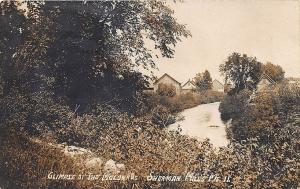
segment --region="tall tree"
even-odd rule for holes
[[[258,61],[255,57],[250,57],[245,54],[241,55],[240,53],[233,52],[227,59],[224,64],[221,64],[219,68],[220,68],[220,72],[225,76],[225,82],[228,83],[232,83],[233,85],[232,93],[237,93],[242,90],[247,88],[248,89],[253,90],[259,81],[259,79],[262,73],[262,63]]]
[[[145,37],[155,42],[155,48],[159,49],[162,55],[166,57],[172,57],[174,53],[173,47],[182,38],[190,35],[184,25],[178,24],[173,16],[173,12],[164,2],[156,1],[95,1],[73,2],[61,2],[47,1],[42,3],[28,2],[28,18],[30,22],[30,34],[25,43],[19,50],[18,57],[18,72],[21,86],[26,86],[24,90],[38,90],[46,88],[55,91],[56,95],[62,96],[71,104],[81,104],[81,107],[96,103],[100,100],[109,100],[113,98],[129,98],[141,90],[146,83],[147,77],[135,69],[141,65],[147,69],[155,68],[155,64],[152,58],[152,54],[145,44]]]
[[[212,87],[212,79],[208,70],[204,70],[206,71],[202,73],[198,73],[194,79],[194,81],[198,91],[202,91],[211,89]]]
[[[263,68],[263,72],[267,74],[270,77],[276,82],[282,81],[284,79],[284,75],[285,73],[281,66],[272,64],[271,62],[266,62],[268,63],[264,64]]]

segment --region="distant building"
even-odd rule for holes
[[[224,85],[219,81],[215,79],[212,83],[212,89],[213,91],[224,92]]]
[[[159,78],[154,81],[149,87],[144,90],[144,92],[156,92],[158,88],[159,84],[173,85],[175,87],[176,91],[177,94],[184,93],[193,92],[193,93],[197,91],[196,89],[197,89],[195,82],[191,79],[190,79],[182,85],[181,84],[181,83],[169,75],[170,74],[165,73]],[[212,90],[214,91],[223,92],[225,91],[224,86],[221,82],[215,79],[212,83]],[[229,88],[229,85],[228,86]]]
[[[175,87],[176,91],[176,93],[180,93],[181,91],[181,83],[179,82],[169,75],[165,73],[165,74],[158,79],[153,83],[153,90],[156,92],[158,88],[158,85],[161,83],[165,84],[172,85]]]
[[[260,80],[257,85],[257,91],[259,91],[266,88],[271,86],[272,85],[276,83],[271,77],[264,73],[263,73],[260,79]]]
[[[194,92],[196,89],[195,83],[191,80],[189,79],[184,85],[183,84],[181,88],[183,93],[192,92]]]

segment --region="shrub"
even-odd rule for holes
[[[157,94],[159,94],[161,96],[165,96],[172,97],[176,95],[176,89],[174,85],[170,84],[167,84],[161,83],[158,85]]]
[[[166,107],[159,105],[153,109],[151,113],[152,115],[152,119],[153,123],[158,125],[163,128],[173,123],[175,123],[176,119],[176,116],[171,114],[171,113]]]
[[[299,97],[300,95],[298,87],[280,84],[274,86],[269,90],[262,90],[257,92],[251,99],[251,101],[245,93],[240,93],[234,96],[227,96],[221,104],[220,109],[222,113],[229,115],[232,120],[232,125],[230,129],[234,139],[239,141],[254,137],[259,137],[260,141],[266,143],[274,140],[272,132],[277,129],[282,128],[289,124],[295,124],[300,109],[299,102],[300,102]]]
[[[1,128],[0,133],[0,187],[7,188],[59,188],[80,188],[79,183],[75,183],[71,181],[61,180],[47,180],[46,178],[50,171],[68,174],[80,173],[84,168],[77,164],[75,160],[66,156],[59,150],[54,147],[49,146],[46,142],[36,143],[27,136],[11,130]],[[85,184],[81,183],[81,187],[85,188]]]
[[[245,111],[246,107],[247,104],[250,98],[250,95],[253,93],[249,90],[245,89],[240,92],[240,93],[233,95],[229,95],[225,96],[221,103],[219,107],[219,112],[220,110],[222,119],[226,121],[232,118],[236,117],[240,117],[241,113]]]
[[[16,93],[5,97],[0,99],[0,117],[1,125],[15,130],[24,132],[32,135],[46,137],[46,135],[51,135],[52,132],[56,132],[60,128],[66,127],[69,123],[70,119],[74,114],[68,107],[63,105],[59,103],[54,100],[50,93],[44,92],[36,92],[29,96]]]
[[[248,185],[248,187],[261,188],[296,188],[299,182],[299,176],[297,176],[296,170],[299,169],[299,153],[294,152],[295,149],[299,149],[299,142],[300,134],[299,130],[300,94],[299,86],[292,86],[285,84],[279,84],[274,86],[269,90],[265,90],[259,91],[252,97],[250,102],[244,92],[234,96],[227,96],[221,104],[221,110],[229,113],[232,123],[228,130],[232,134],[230,139],[234,142],[233,146],[229,146],[232,151],[236,151],[238,162],[239,168],[230,167],[231,165],[226,164],[231,171],[236,170],[238,175],[243,175],[244,179],[239,177],[237,188]],[[248,173],[241,170],[248,170]],[[223,156],[233,158],[228,155]]]
[[[218,102],[222,101],[224,94],[221,92],[211,90],[207,90],[205,91],[201,91],[198,96],[199,100],[199,104],[204,104],[209,103]]]
[[[104,159],[112,159],[126,165],[126,171],[134,173],[141,178],[146,178],[152,171],[160,175],[171,173],[176,175],[191,172],[202,174],[217,174],[223,176],[230,175],[234,178],[229,183],[217,182],[206,182],[202,183],[186,182],[169,183],[165,182],[148,182],[141,180],[135,183],[138,187],[153,188],[229,188],[295,188],[299,182],[296,171],[298,167],[300,156],[293,151],[299,146],[299,129],[294,125],[278,128],[268,132],[274,138],[270,143],[262,144],[259,139],[254,138],[245,140],[243,144],[233,143],[227,148],[222,148],[217,151],[206,141],[201,142],[179,134],[175,132],[167,132],[154,123],[147,116],[141,117],[132,117],[119,111],[111,106],[99,106],[95,113],[75,116],[70,119],[70,124],[58,131],[58,136],[62,141],[70,138],[78,144],[92,150]],[[66,157],[58,150],[50,147],[46,143],[35,143],[27,136],[15,134],[7,129],[1,133],[0,160],[0,180],[5,182],[0,183],[4,186],[14,188],[89,188],[96,186],[103,188],[132,188],[133,182],[91,182],[87,183],[62,181],[58,182],[46,182],[43,178],[47,170],[53,170],[76,173],[85,171],[84,167],[77,166],[78,161]],[[294,111],[289,111],[289,115]]]

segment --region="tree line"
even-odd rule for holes
[[[262,74],[267,74],[273,81],[278,82],[283,81],[285,73],[281,66],[272,64],[270,61],[264,64],[257,60],[257,58],[249,56],[246,54],[242,54],[235,52],[230,55],[225,62],[218,67],[221,73],[225,78],[225,85],[233,85],[229,90],[229,94],[234,94],[238,93],[244,89],[248,89],[252,91],[257,88],[256,87],[261,78]]]
[[[163,57],[172,57],[174,53],[173,46],[181,39],[190,35],[185,26],[178,23],[172,16],[173,12],[162,2],[157,1],[143,2],[139,1],[125,2],[108,1],[98,2],[47,2],[26,2],[26,12],[20,8],[21,3],[12,1],[2,1],[0,5],[1,20],[0,41],[0,60],[1,64],[0,71],[2,91],[3,96],[19,93],[24,94],[31,94],[43,91],[52,92],[54,98],[59,99],[73,109],[80,105],[77,112],[89,112],[100,102],[114,101],[115,105],[120,104],[127,109],[134,109],[136,94],[140,92],[148,85],[149,77],[135,68],[141,66],[148,70],[156,67],[150,51],[146,46],[144,39],[147,38],[153,41],[156,49],[160,51]]]

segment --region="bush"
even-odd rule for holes
[[[172,97],[176,95],[176,89],[174,85],[170,84],[168,84],[160,83],[158,86],[158,88],[156,92],[161,96],[165,96]]]
[[[299,181],[299,176],[297,176],[296,170],[299,169],[300,158],[299,153],[294,153],[295,149],[299,149],[300,129],[299,131],[300,93],[299,86],[292,86],[285,84],[279,84],[274,86],[269,90],[258,91],[250,100],[245,92],[240,93],[234,96],[227,96],[221,104],[220,111],[227,113],[232,119],[231,126],[227,129],[231,135],[230,139],[234,142],[231,150],[238,152],[238,162],[240,168],[236,174],[243,175],[244,179],[238,182],[245,182],[245,184],[237,185],[239,189],[246,185],[257,188],[297,188]],[[234,168],[229,165],[229,170],[234,170]],[[242,169],[250,171],[249,173],[242,171]],[[231,155],[224,155],[228,157]]]
[[[232,118],[239,117],[240,117],[241,113],[245,111],[246,110],[246,106],[250,98],[250,95],[253,93],[249,90],[245,89],[240,92],[240,93],[233,95],[226,95],[222,101],[221,102],[219,108],[220,113],[221,111],[221,118],[226,121]]]
[[[147,111],[150,111],[158,105],[160,105],[164,106],[168,109],[169,109],[171,113],[178,113],[186,109],[194,107],[198,105],[203,104],[221,101],[223,98],[223,93],[214,91],[204,91],[200,93],[181,93],[173,97],[161,96],[154,93],[148,93],[145,98],[145,106],[148,107]]]
[[[166,107],[159,105],[153,109],[151,113],[152,113],[152,119],[153,123],[158,125],[163,128],[166,127],[171,124],[176,122],[176,116],[171,114],[171,113]]]
[[[296,117],[299,115],[299,108],[300,110],[299,101],[300,103],[299,97],[300,95],[298,87],[293,87],[281,84],[279,84],[268,90],[263,90],[259,91],[249,99],[247,92],[242,92],[233,96],[227,96],[221,104],[220,106],[220,110],[223,115],[228,115],[229,118],[232,118],[232,125],[229,132],[233,134],[233,139],[239,141],[258,136],[261,142],[270,142],[274,140],[270,132],[283,127],[288,124],[295,124],[297,121]]]
[[[59,150],[54,147],[49,146],[46,142],[37,143],[30,139],[26,135],[6,129],[1,128],[0,133],[0,187],[13,189],[26,188],[79,188],[79,183],[75,183],[71,181],[61,180],[47,180],[46,178],[50,171],[68,174],[80,173],[83,169],[80,165],[77,164],[75,160],[66,156]],[[86,184],[81,183],[83,188]]]
[[[70,109],[57,101],[55,101],[51,93],[45,92],[37,92],[30,95],[24,95],[17,93],[5,97],[0,99],[0,119],[1,123],[0,127],[3,126],[13,129],[17,131],[21,131],[29,134],[37,136],[46,137],[46,135],[50,136],[52,132],[56,132],[60,128],[66,127],[69,123],[71,118],[75,114]]]
[[[200,92],[198,96],[199,100],[199,103],[202,104],[217,102],[219,102],[223,100],[224,94],[224,93],[216,91],[211,90],[208,90]]]
[[[223,97],[223,93],[212,91],[207,91],[200,93],[181,93],[177,95],[172,97],[164,96],[159,95],[155,93],[146,93],[144,99],[144,103],[139,107],[143,112],[139,115],[144,115],[150,116],[154,123],[159,125],[162,127],[166,127],[166,126],[175,122],[177,118],[179,113],[185,109],[191,108],[196,106],[200,104],[215,102],[220,101]]]
[[[218,182],[206,182],[202,183],[192,182],[177,182],[168,187],[168,182],[147,182],[143,180],[137,182],[139,187],[174,188],[266,188],[270,187],[277,188],[295,188],[299,182],[296,172],[300,157],[294,150],[299,148],[299,130],[294,124],[267,132],[274,138],[270,143],[262,144],[259,139],[254,138],[244,141],[242,145],[238,143],[233,143],[227,148],[222,148],[217,151],[207,141],[201,142],[179,134],[175,132],[167,132],[161,129],[148,117],[132,117],[119,111],[111,106],[99,106],[95,113],[76,116],[70,118],[70,124],[58,131],[56,136],[62,141],[71,138],[73,142],[90,149],[104,159],[112,159],[126,165],[126,171],[134,173],[141,178],[146,178],[152,171],[161,175],[171,173],[176,175],[188,172],[193,172],[201,174],[217,174],[221,176],[231,175],[233,179],[230,183]],[[132,188],[133,183],[113,182],[104,183],[95,181],[87,183],[62,181],[58,182],[47,182],[43,179],[47,170],[53,170],[76,173],[85,171],[84,167],[77,166],[78,161],[65,157],[59,150],[49,147],[46,143],[35,143],[27,136],[19,135],[6,129],[1,133],[0,160],[0,176],[1,184],[10,188],[89,188],[97,186],[104,188]],[[165,108],[161,107],[162,112],[170,113]],[[285,99],[284,94],[281,98],[289,101],[289,97]],[[294,111],[288,111],[289,116]],[[292,116],[290,121],[297,117]],[[188,95],[180,97],[184,99]]]

